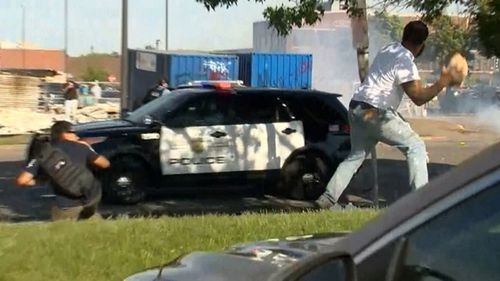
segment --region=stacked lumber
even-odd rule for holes
[[[34,110],[38,108],[40,93],[41,92],[39,87],[40,79],[35,77],[13,75],[0,73],[0,108],[25,108]]]

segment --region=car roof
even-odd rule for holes
[[[329,95],[333,95],[338,97],[342,96],[339,94],[326,92],[312,89],[296,89],[274,88],[262,88],[243,87],[239,88],[235,88],[235,91],[239,93],[259,93],[263,92],[270,93],[277,93],[298,94],[310,94]]]
[[[296,89],[274,88],[268,88],[246,87],[236,87],[228,91],[238,94],[260,94],[264,93],[269,94],[280,94],[285,93],[291,95],[309,95],[313,94],[318,95],[322,95],[331,97],[333,96],[338,97],[342,96],[339,94],[326,92],[317,90],[309,89]],[[173,92],[180,93],[185,93],[194,94],[202,92],[203,93],[215,93],[226,92],[229,90],[219,90],[211,88],[193,87],[187,87],[185,88],[177,89]]]
[[[498,142],[444,174],[428,183],[427,185],[407,195],[394,203],[376,219],[368,224],[358,231],[354,232],[334,245],[335,249],[347,252],[354,256],[388,232],[414,216],[427,207],[468,184],[496,170],[500,169],[500,142]]]

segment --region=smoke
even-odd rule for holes
[[[496,94],[496,88],[492,86],[487,86],[483,84],[477,84],[465,89],[448,89],[438,97],[439,101],[439,108],[441,113],[448,114],[458,114],[468,116],[470,116],[472,122],[480,126],[484,126],[493,129],[500,134],[500,102],[498,94]]]
[[[496,133],[500,134],[500,107],[498,106],[493,105],[489,105],[481,108],[477,112],[475,116],[475,120],[474,121],[480,125],[483,125],[491,128],[495,130]]]
[[[294,30],[291,35],[291,52],[310,53],[313,55],[313,88],[324,91],[341,94],[340,102],[347,106],[354,92],[359,84],[359,78],[356,51],[352,46],[352,32],[349,25],[341,26],[336,25],[329,28],[309,28]],[[379,49],[389,42],[383,39],[375,24],[371,23],[369,25],[370,62],[372,61]]]

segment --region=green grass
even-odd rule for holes
[[[166,217],[158,219],[125,219],[78,222],[62,222],[35,224],[0,224],[0,280],[120,280],[129,275],[150,267],[165,263],[181,254],[197,250],[220,250],[237,243],[295,235],[355,230],[376,216],[379,212],[372,210],[357,210],[345,212],[315,212],[264,214],[245,214],[240,216],[212,215],[192,217]]]
[[[4,136],[0,136],[0,145],[11,145],[22,144],[26,144],[30,141],[31,135],[27,134],[26,135],[22,135]]]

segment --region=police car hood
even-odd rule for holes
[[[92,132],[99,131],[105,131],[111,129],[130,127],[137,127],[130,121],[129,121],[121,119],[117,119],[113,120],[97,121],[74,125],[74,130],[78,133]]]
[[[217,280],[221,281],[238,280],[265,280],[278,271],[286,269],[298,261],[315,253],[331,250],[333,245],[347,233],[332,233],[328,234],[311,235],[298,237],[290,237],[283,239],[272,239],[258,242],[236,245],[223,252],[194,252],[179,258],[161,267],[150,269],[126,278],[125,281],[139,281],[166,280],[173,281],[196,280]]]

